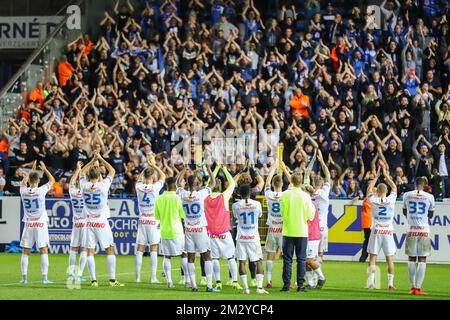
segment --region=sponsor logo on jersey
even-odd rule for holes
[[[203,231],[203,227],[194,227],[196,228],[190,227],[186,227],[185,230],[185,232],[194,233],[202,233]]]
[[[225,240],[226,238],[226,234],[222,234],[218,235],[214,234],[209,234],[209,237],[212,239],[220,239]]]
[[[242,235],[239,237],[239,240],[254,240],[256,237],[254,235],[250,236],[246,236]]]
[[[272,227],[269,227],[268,230],[269,232],[274,233],[280,233],[282,232],[282,228],[280,227],[276,228]]]
[[[156,225],[156,220],[139,220],[139,224],[144,225]]]
[[[87,225],[87,227],[98,228],[105,228],[106,223],[94,222],[88,222]]]
[[[27,222],[26,225],[26,227],[31,228],[42,228],[44,227],[44,223],[40,222]]]

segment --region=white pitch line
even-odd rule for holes
[[[25,286],[28,284],[38,284],[43,282],[41,281],[32,281],[25,284],[23,284],[19,282],[12,283],[0,284],[0,288],[1,286],[5,286],[20,285]],[[119,276],[124,275],[128,275],[135,274],[135,272],[126,272],[128,273],[123,273],[115,274]],[[58,280],[50,280],[55,282],[53,283],[56,284],[59,282],[67,281],[67,279],[60,279]],[[107,274],[101,274],[103,275],[98,275],[97,278],[109,277],[109,275]],[[172,271],[179,271],[182,269],[180,268],[175,268],[177,269],[172,269]],[[149,271],[144,271],[141,273],[145,274],[150,273]],[[228,264],[222,264],[221,267],[226,266],[228,266]],[[89,283],[89,281],[85,281],[85,283]]]

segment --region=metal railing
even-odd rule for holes
[[[26,102],[28,94],[36,85],[40,81],[45,82],[51,80],[57,67],[58,61],[64,47],[67,43],[68,38],[75,32],[80,32],[79,30],[71,31],[65,28],[68,17],[66,13],[67,7],[71,5],[81,5],[85,0],[71,0],[62,8],[57,12],[55,16],[61,15],[62,19],[45,41],[40,44],[33,52],[22,66],[11,78],[4,87],[0,89],[0,128],[3,129],[7,124],[8,118],[14,116],[18,106]]]

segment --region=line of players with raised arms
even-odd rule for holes
[[[194,172],[185,179],[186,167],[177,178],[167,177],[156,165],[153,157],[149,157],[148,166],[141,173],[136,184],[136,191],[139,213],[135,260],[136,282],[141,282],[141,271],[143,257],[147,244],[150,248],[150,283],[160,283],[157,277],[157,267],[158,253],[164,257],[163,268],[168,288],[174,288],[171,273],[171,257],[181,256],[184,286],[198,292],[195,262],[196,253],[201,255],[207,292],[220,292],[222,288],[219,259],[228,260],[230,278],[228,284],[246,294],[250,293],[246,272],[246,261],[256,262],[256,294],[268,294],[263,287],[263,256],[258,229],[259,219],[262,215],[261,202],[250,199],[250,185],[241,185],[239,189],[240,198],[232,206],[232,214],[237,224],[237,235],[234,242],[231,233],[229,203],[237,184],[224,165],[216,165],[214,172],[207,166],[207,181],[203,184],[202,176]],[[114,168],[97,153],[83,168],[80,162],[71,179],[69,191],[73,210],[73,225],[69,256],[69,281],[86,281],[82,274],[87,263],[92,287],[98,287],[94,256],[97,244],[105,251],[110,287],[123,287],[116,279],[116,261],[113,236],[108,220],[110,213],[108,202],[109,189],[115,174]],[[393,222],[397,188],[382,163],[376,177],[368,185],[368,197],[371,204],[373,224],[368,246],[369,260],[369,275],[366,288],[374,289],[377,254],[383,249],[388,267],[388,288],[394,290],[394,267],[393,258],[396,248],[393,236]],[[39,163],[49,182],[39,187],[40,179],[35,165],[22,181],[20,192],[24,211],[24,226],[21,242],[23,252],[21,259],[22,283],[27,283],[28,257],[33,244],[40,250],[42,283],[53,283],[47,278],[49,237],[45,204],[45,196],[55,181],[43,162]],[[421,288],[425,276],[426,258],[431,253],[431,244],[428,218],[432,217],[434,209],[434,196],[423,191],[425,180],[419,177],[416,181],[416,190],[405,193],[403,211],[407,218],[408,227],[405,252],[409,257],[408,268],[412,294],[421,295],[426,294]],[[303,189],[312,197],[316,210],[313,220],[308,222],[309,234],[307,252],[307,288],[322,288],[325,283],[325,277],[322,271],[323,255],[327,251],[328,235],[327,218],[329,210],[330,174],[321,154],[318,150],[317,159],[325,176],[316,175],[310,186],[308,175],[304,179]],[[265,248],[267,288],[272,288],[272,270],[277,251],[281,249],[283,220],[281,212],[283,188],[283,172],[290,183],[291,177],[284,163],[274,165],[266,180],[265,194],[268,208],[268,231]],[[226,189],[220,179],[215,179],[220,169],[226,178]],[[77,276],[74,274],[77,252],[80,252]],[[103,179],[100,169],[101,164],[107,169],[107,176]],[[380,183],[374,188],[382,172],[386,183]],[[159,195],[165,183],[167,191]],[[282,170],[275,176],[275,171],[279,166]],[[238,272],[240,276],[242,287],[238,282]],[[387,184],[391,189],[389,196]]]

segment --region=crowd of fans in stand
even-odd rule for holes
[[[147,155],[156,154],[157,163],[167,175],[178,175],[184,166],[176,149],[175,131],[179,129],[187,140],[196,125],[213,130],[218,137],[230,129],[246,134],[265,128],[269,135],[279,129],[279,141],[284,147],[283,160],[290,171],[298,170],[310,175],[320,174],[316,159],[317,148],[321,150],[330,169],[333,183],[330,198],[363,198],[369,178],[376,174],[381,162],[385,163],[398,186],[399,196],[412,188],[416,177],[425,176],[428,180],[428,189],[438,198],[450,197],[450,62],[449,1],[385,0],[380,5],[381,22],[377,17],[376,10],[361,0],[354,8],[351,1],[287,0],[272,1],[234,0],[141,1],[132,5],[129,1],[120,0],[100,23],[100,36],[94,40],[86,33],[69,43],[59,62],[56,76],[46,83],[39,83],[10,120],[0,143],[0,187],[8,194],[17,194],[23,172],[31,167],[35,159],[44,160],[57,178],[55,195],[67,191],[66,183],[78,161],[87,162],[96,149],[114,166],[117,173],[111,193],[134,193],[134,182],[144,164]],[[258,153],[250,165],[229,164],[231,173],[248,172],[242,177],[251,181],[255,195],[262,190],[263,178],[277,159],[277,150],[270,149],[268,154]],[[264,149],[261,140],[256,151]],[[211,150],[206,143],[203,150]]]

